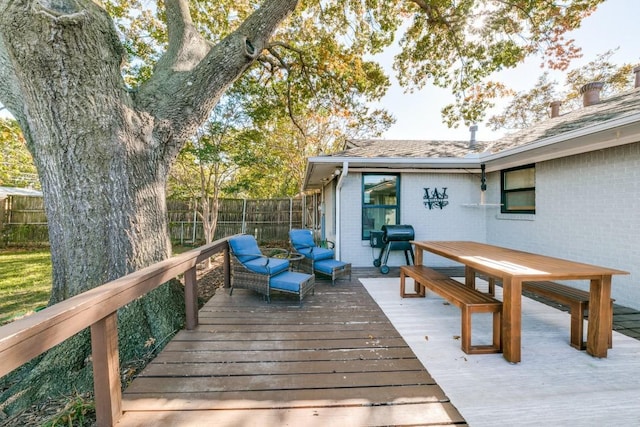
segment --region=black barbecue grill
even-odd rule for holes
[[[374,260],[374,267],[380,267],[381,274],[387,274],[390,268],[386,265],[389,257],[389,252],[393,250],[396,251],[402,250],[404,252],[407,265],[410,265],[408,253],[411,253],[411,261],[414,262],[414,255],[410,241],[414,239],[415,235],[413,227],[410,225],[382,225],[382,240],[384,244],[383,248],[381,250],[378,258]]]

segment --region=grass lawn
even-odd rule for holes
[[[49,300],[51,288],[51,262],[49,249],[38,249],[29,250],[0,250],[0,325],[7,323],[17,317],[23,316],[45,306]]]
[[[48,249],[36,248],[38,249],[0,249],[0,326],[17,318],[21,317],[47,305],[50,296],[51,286],[51,264],[50,253]],[[191,246],[173,246],[174,255],[193,249]]]

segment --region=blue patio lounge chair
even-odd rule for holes
[[[270,302],[270,291],[275,290],[298,295],[300,303],[306,294],[314,292],[315,278],[314,274],[307,274],[289,271],[289,260],[267,257],[262,254],[254,237],[249,235],[241,235],[229,239],[229,246],[231,255],[231,283],[230,296],[235,288],[242,288],[255,291],[263,295],[266,300]]]
[[[333,249],[322,248],[315,243],[311,230],[303,229],[293,229],[289,231],[290,242],[293,248],[304,257],[300,263],[300,268],[304,271],[313,274],[318,273],[330,276],[332,280],[332,286],[335,285],[335,281],[339,278],[347,276],[351,279],[351,264],[334,259],[335,253]]]

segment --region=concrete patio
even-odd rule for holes
[[[637,425],[640,419],[640,341],[617,332],[613,332],[613,346],[606,359],[594,358],[569,346],[569,314],[529,298],[523,297],[522,363],[510,365],[500,354],[468,356],[461,351],[458,339],[460,332],[460,309],[448,304],[437,295],[429,294],[426,298],[402,299],[399,295],[399,279],[394,277],[359,279],[470,426],[532,426],[537,425],[572,426]],[[483,342],[490,340],[490,315],[475,315],[473,338]],[[502,289],[498,287],[496,292],[500,300]]]

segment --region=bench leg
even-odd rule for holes
[[[414,279],[415,283],[415,293],[406,293],[405,280],[406,276],[401,268],[400,273],[400,294],[401,298],[406,298],[425,297],[425,287],[421,285],[418,281]]]
[[[461,310],[462,319],[461,324],[461,346],[463,351],[468,354],[485,354],[498,353],[502,352],[501,325],[501,312],[499,311],[492,312],[493,316],[493,341],[492,345],[472,345],[471,341],[472,335],[472,310],[467,306],[463,306]]]
[[[502,351],[501,324],[501,311],[497,311],[493,313],[493,346],[501,352]]]
[[[472,315],[468,307],[464,305],[461,310],[461,315],[462,319],[461,324],[461,339],[462,341],[461,346],[463,351],[468,354],[472,354],[473,351],[471,347]]]
[[[586,302],[578,302],[574,304],[571,304],[570,309],[571,315],[570,338],[570,345],[579,350],[586,350],[586,344],[583,340],[584,332],[584,312],[588,305]]]
[[[611,320],[611,329],[609,330],[608,341],[608,348],[611,349],[612,347],[612,339],[613,321],[613,300],[611,300],[611,308],[610,310],[612,319]]]

